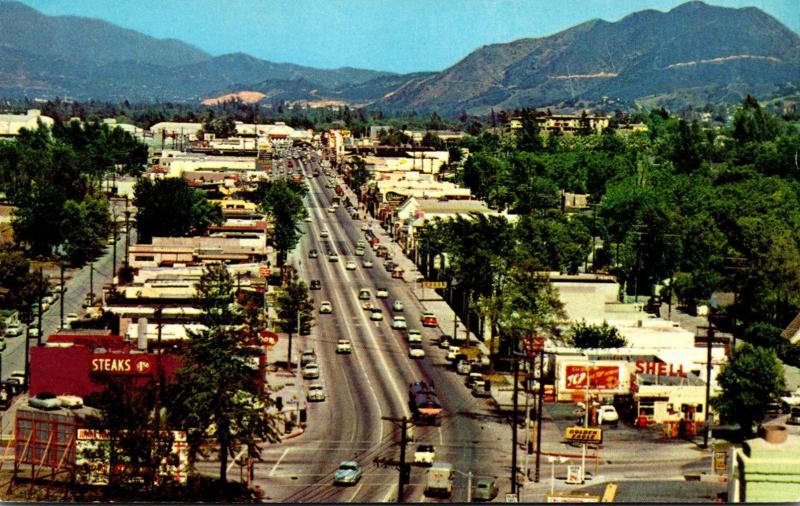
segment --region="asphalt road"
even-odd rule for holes
[[[397,498],[397,469],[379,467],[373,462],[376,457],[398,460],[400,432],[396,424],[380,418],[410,416],[406,400],[408,383],[422,380],[435,383],[445,414],[440,427],[415,427],[410,430],[413,441],[408,445],[406,459],[412,462],[414,448],[421,442],[432,443],[436,447],[437,461],[451,462],[458,471],[451,501],[466,501],[467,471],[476,476],[498,476],[500,485],[510,471],[509,451],[510,429],[489,409],[484,400],[473,398],[463,384],[463,378],[445,366],[444,353],[433,342],[442,332],[438,329],[423,328],[420,323],[422,309],[404,281],[391,278],[368,246],[364,258],[371,258],[375,265],[372,269],[362,268],[362,257],[354,256],[356,242],[364,237],[360,220],[351,220],[343,205],[334,213],[327,212],[334,191],[324,187],[326,176],[306,179],[312,189],[306,203],[313,222],[300,225],[306,232],[290,260],[306,282],[321,279],[322,289],[311,292],[317,307],[322,300],[331,301],[335,311],[330,315],[319,315],[307,345],[315,347],[328,399],[310,406],[308,429],[301,437],[265,449],[262,463],[256,466],[256,481],[266,490],[268,499],[284,502],[360,502],[393,501]],[[391,330],[392,302],[396,299],[403,300],[408,327],[422,330],[426,359],[409,359],[404,331]],[[333,487],[332,475],[339,462],[347,459],[358,460],[365,472],[364,478],[355,487]],[[411,501],[423,500],[425,468],[412,468],[411,485],[405,487],[405,499]],[[372,303],[383,309],[384,321],[372,322],[357,296],[360,288],[369,288],[373,293]],[[350,338],[354,349],[352,355],[336,355],[334,346],[338,338]],[[378,287],[388,287],[391,297],[377,300],[374,296]],[[338,253],[339,262],[329,262],[327,254],[328,248]],[[344,267],[347,260],[356,260],[357,270],[349,271]],[[316,249],[321,255],[316,259],[307,258],[309,249]],[[307,162],[303,168],[308,175],[314,170]],[[319,237],[323,229],[330,233],[328,240]]]

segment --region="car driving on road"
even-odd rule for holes
[[[383,316],[382,311],[378,308],[373,308],[371,311],[370,319],[374,321],[378,321],[383,320]]]
[[[409,357],[414,358],[425,358],[425,352],[423,347],[421,343],[415,342],[410,342],[409,345]]]
[[[304,367],[302,371],[302,375],[304,379],[315,379],[319,378],[320,371],[317,362],[313,362],[308,364]]]
[[[377,289],[376,296],[378,298],[388,298],[389,294],[388,289],[382,287]]]
[[[394,316],[392,320],[391,327],[394,329],[405,329],[407,328],[407,324],[404,316]]]
[[[336,347],[336,353],[343,354],[351,354],[352,350],[351,342],[347,339],[338,339]]]
[[[333,311],[333,307],[331,302],[326,300],[326,301],[321,301],[319,310],[320,314],[331,314]]]
[[[356,270],[357,267],[356,262],[352,261],[347,261],[345,265],[347,271],[348,270]]]
[[[404,305],[402,301],[398,299],[393,302],[393,303],[392,307],[394,311],[400,312],[404,311]]]
[[[420,343],[422,342],[422,338],[421,331],[417,329],[409,329],[407,332],[407,341],[410,343],[415,342]]]
[[[315,383],[308,386],[307,396],[307,400],[311,402],[316,401],[324,401],[326,398],[326,394],[323,386],[319,383]]]
[[[362,266],[365,268],[372,268],[374,264],[373,263],[372,261],[368,259],[364,259],[362,262]]]
[[[340,484],[343,485],[355,485],[361,478],[364,472],[356,461],[342,461],[334,473],[333,482],[336,485]]]

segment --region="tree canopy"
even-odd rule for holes
[[[202,234],[212,225],[222,223],[222,212],[219,206],[209,202],[202,191],[190,188],[185,180],[177,178],[165,178],[161,179],[140,179],[135,188],[135,203],[137,207],[136,218],[140,242],[150,243],[153,237],[162,237],[166,236],[177,237]]]

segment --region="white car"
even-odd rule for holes
[[[329,236],[329,232],[327,230],[323,230],[320,234],[320,237],[323,238],[328,238]]]
[[[613,405],[604,405],[599,407],[598,414],[598,424],[608,423],[617,424],[619,420],[618,413]]]
[[[67,314],[64,320],[64,324],[66,327],[70,327],[72,323],[78,320],[79,320],[79,315],[76,313],[70,313],[68,314]]]
[[[411,342],[409,345],[409,358],[425,358],[425,352],[423,348],[421,343]]]
[[[392,321],[391,326],[394,329],[405,329],[407,328],[407,324],[404,316],[394,316]]]
[[[319,365],[314,362],[308,364],[304,367],[302,371],[302,375],[304,379],[315,379],[319,378],[320,372]]]
[[[371,297],[371,291],[367,288],[361,288],[359,291],[358,299],[361,300],[369,300]]]
[[[410,343],[420,343],[422,342],[422,338],[421,331],[416,329],[411,329],[407,331],[407,341]]]
[[[446,357],[446,360],[451,361],[455,360],[456,356],[456,355],[460,353],[460,347],[458,346],[451,345],[448,349]]]
[[[307,400],[311,402],[312,401],[324,401],[326,398],[326,394],[324,388],[320,383],[314,383],[309,385],[307,393]]]
[[[338,262],[339,260],[338,255],[334,254],[336,253],[333,253],[329,254],[329,262]]]
[[[378,288],[376,293],[376,297],[379,298],[388,298],[389,294],[388,289],[384,288]]]
[[[370,230],[371,228],[369,224],[365,222],[365,223],[362,224],[361,230],[365,232]]]
[[[371,311],[370,319],[374,321],[379,321],[383,320],[383,316],[382,311],[378,308],[373,308]]]
[[[345,354],[351,354],[352,350],[351,342],[347,339],[338,339],[336,347],[336,353]]]
[[[401,300],[397,299],[393,303],[392,307],[394,311],[400,312],[404,311],[404,305]]]
[[[312,222],[312,219],[310,215],[307,215],[304,220],[305,222],[310,223]]]
[[[360,247],[357,247],[355,251],[355,254],[358,256],[363,256],[365,253],[365,249]]]
[[[355,270],[357,266],[355,262],[353,261],[347,261],[345,266],[346,268],[346,270]]]
[[[433,445],[429,444],[419,444],[416,449],[414,455],[414,463],[422,464],[427,465],[432,465],[434,461],[435,457],[435,450]]]
[[[24,332],[24,327],[21,323],[17,322],[13,322],[6,325],[5,331],[4,333],[6,337],[14,337],[21,336]]]
[[[319,310],[320,314],[331,314],[333,311],[332,303],[329,301],[322,301]]]
[[[372,268],[374,264],[373,263],[371,260],[365,259],[362,262],[362,266],[365,268]]]
[[[327,210],[328,213],[334,213],[336,212],[336,208],[332,207],[329,207]]]

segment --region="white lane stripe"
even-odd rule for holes
[[[272,477],[279,466],[291,449],[292,448],[286,448],[282,455],[281,456],[275,464],[267,476]]]
[[[391,497],[395,494],[395,490],[397,486],[396,481],[389,490],[385,497],[383,498],[382,502],[389,502]]]
[[[353,354],[359,364],[359,368],[363,374],[367,381],[367,385],[370,390],[381,417],[384,415],[383,406],[378,397],[371,380],[362,361],[357,347],[353,347]],[[343,308],[346,307],[343,303],[338,290],[332,290],[333,299],[336,299],[336,304]],[[329,262],[321,262],[321,267],[326,273],[330,279],[334,279],[331,273]],[[352,323],[347,319],[343,319],[342,322],[350,333],[354,334]],[[320,210],[320,203],[316,194],[312,192],[308,193],[317,205],[317,209]],[[384,424],[379,422],[380,431],[378,441],[382,441],[384,434]],[[331,245],[334,251],[336,247],[332,237],[331,240]],[[361,311],[359,306],[356,311]]]
[[[353,502],[358,493],[360,492],[364,485],[363,481],[359,483],[359,484],[354,491],[352,495],[348,501],[346,502]]]

